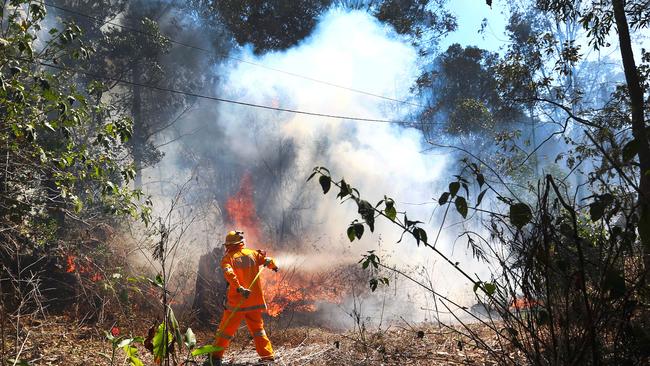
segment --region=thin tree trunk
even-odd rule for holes
[[[632,131],[636,146],[640,167],[639,198],[640,210],[642,219],[639,225],[639,231],[644,249],[643,259],[646,273],[650,268],[650,239],[647,228],[642,228],[643,222],[650,214],[650,144],[648,140],[644,118],[644,107],[643,92],[637,67],[635,63],[629,31],[629,27],[625,12],[625,0],[613,0],[613,8],[619,39],[619,43],[630,100]]]
[[[133,89],[132,114],[133,122],[132,149],[132,154],[136,175],[134,181],[135,188],[138,189],[142,188],[142,170],[143,158],[144,142],[142,138],[143,134],[142,107],[142,91],[140,86],[134,86]],[[139,63],[135,61],[132,70],[133,82],[137,84],[140,83],[141,69]]]

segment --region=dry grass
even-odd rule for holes
[[[330,331],[313,327],[301,327],[286,329],[270,329],[269,334],[276,351],[278,365],[494,365],[486,351],[480,350],[451,330],[428,325],[423,325],[416,327],[401,328],[395,327],[380,331],[360,333]],[[107,358],[101,354],[110,355],[111,351],[110,344],[104,339],[104,330],[92,326],[76,324],[64,317],[50,317],[47,322],[31,321],[25,324],[23,337],[27,335],[21,358],[30,361],[30,365],[109,365]],[[258,358],[247,330],[243,327],[239,331],[224,359],[234,365],[254,365]],[[197,331],[199,345],[212,342],[212,331]],[[142,345],[138,345],[139,353],[145,365],[154,365],[151,357]],[[493,338],[487,330],[475,325],[473,331],[481,333],[486,341],[496,348],[496,341],[489,343]],[[146,334],[144,323],[141,328],[133,332],[137,335]]]

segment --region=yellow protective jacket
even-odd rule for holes
[[[226,306],[227,310],[238,311],[266,310],[266,306],[260,277],[253,283],[252,283],[260,270],[260,266],[265,266],[271,269],[278,268],[271,257],[267,257],[264,251],[245,248],[243,244],[226,246],[226,252],[221,262],[221,268],[223,269],[225,278],[229,285],[227,293],[227,299]],[[236,290],[241,286],[252,291],[247,299],[246,299]]]

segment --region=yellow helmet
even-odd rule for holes
[[[244,242],[244,235],[243,237],[244,232],[242,231],[229,231],[226,236],[224,245],[228,246],[229,245],[236,245]]]

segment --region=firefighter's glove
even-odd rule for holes
[[[275,272],[278,272],[278,268],[270,257],[266,257],[265,259],[264,266],[268,267],[269,268]]]
[[[251,291],[250,290],[245,288],[241,286],[239,288],[238,286],[237,292],[240,293],[246,300],[250,295]]]

